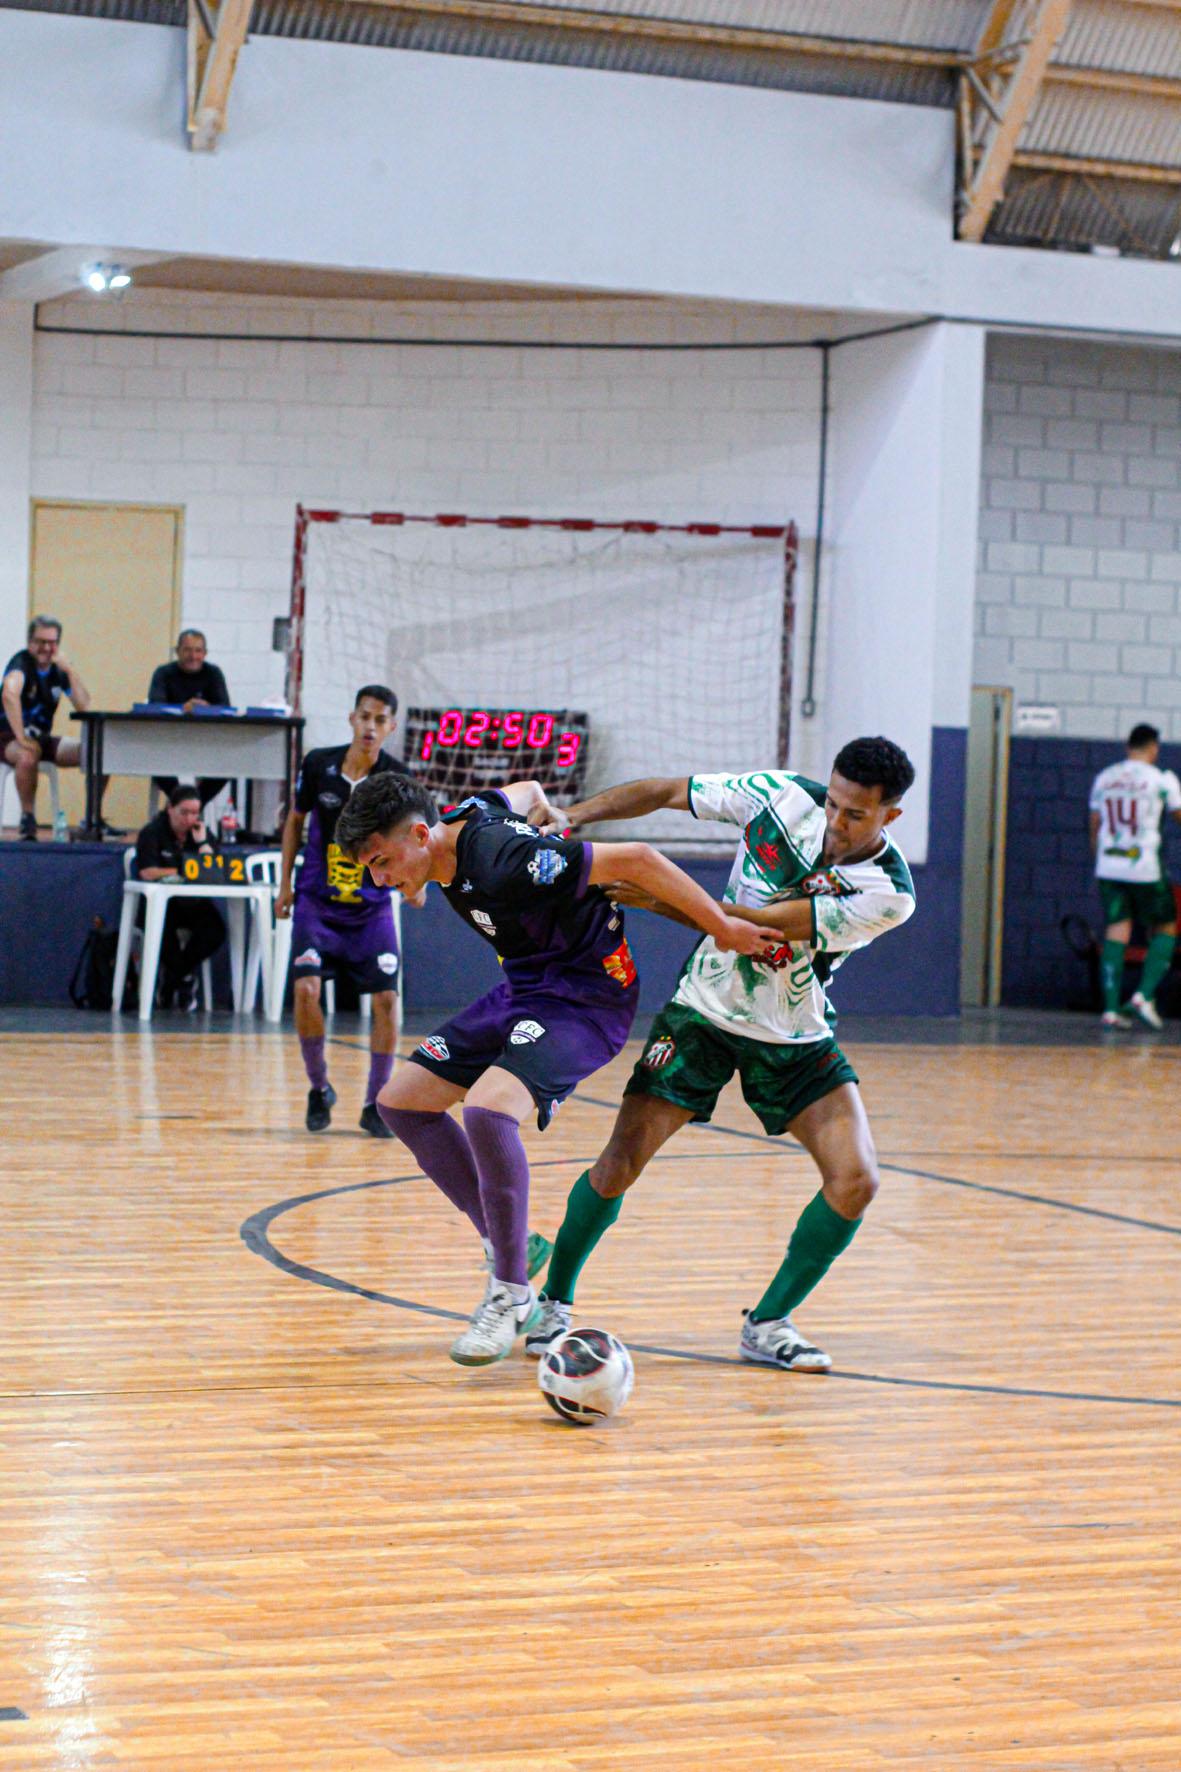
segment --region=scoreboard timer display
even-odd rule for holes
[[[432,792],[455,799],[520,778],[537,779],[547,793],[569,800],[582,797],[589,745],[589,721],[586,713],[562,709],[498,708],[481,707],[436,709],[410,707],[406,715],[406,761],[417,779]]]

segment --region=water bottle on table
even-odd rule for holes
[[[222,814],[219,823],[219,831],[220,841],[223,847],[237,843],[239,825],[234,803],[230,800]]]

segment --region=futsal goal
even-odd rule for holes
[[[312,509],[297,508],[288,645],[287,700],[306,718],[305,748],[341,741],[356,689],[367,682],[387,683],[399,695],[399,730],[393,748],[444,803],[514,777],[537,776],[556,800],[568,802],[629,778],[775,767],[786,762],[789,741],[794,585],[799,537],[794,523],[654,522]],[[733,831],[718,825],[688,826],[683,816],[659,814],[640,822],[609,826],[611,836],[642,836],[700,850],[733,844]]]

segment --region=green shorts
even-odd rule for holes
[[[1110,925],[1132,919],[1147,931],[1175,923],[1177,912],[1173,891],[1168,881],[1162,879],[1154,882],[1125,882],[1099,878],[1098,884],[1102,901],[1105,924]]]
[[[845,1084],[857,1084],[859,1078],[833,1038],[794,1047],[729,1033],[687,1007],[670,1001],[657,1015],[624,1094],[654,1096],[692,1110],[693,1121],[709,1122],[722,1089],[738,1071],[744,1098],[770,1136],[780,1136],[806,1107]]]

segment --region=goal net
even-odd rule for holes
[[[393,748],[445,803],[478,788],[531,775],[561,804],[633,778],[779,767],[787,755],[796,526],[686,525],[302,510],[297,515],[287,698],[306,717],[305,748],[342,742],[356,690],[366,682],[386,683],[399,697],[399,727]],[[734,830],[665,813],[604,828],[604,836],[641,836],[683,848],[714,850],[733,846]]]

